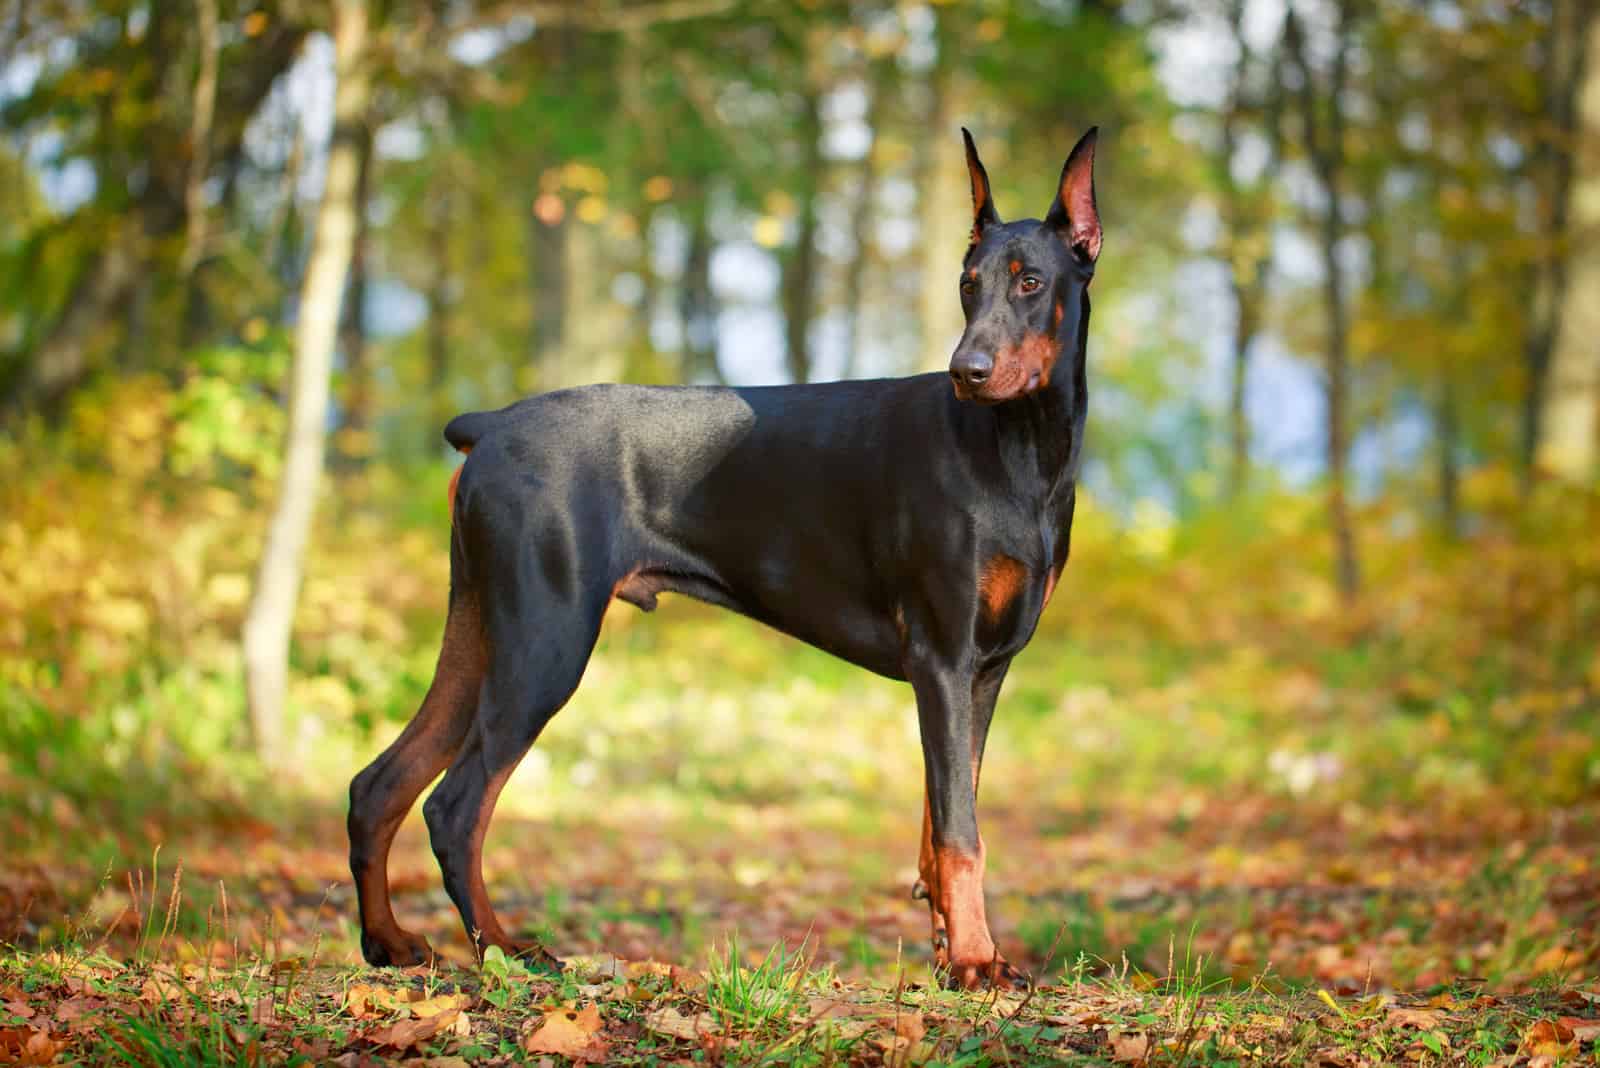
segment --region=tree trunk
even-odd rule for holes
[[[1267,232],[1270,216],[1260,205],[1267,198],[1278,167],[1279,148],[1278,125],[1280,70],[1274,70],[1266,105],[1265,126],[1271,150],[1262,174],[1247,189],[1234,177],[1233,166],[1238,147],[1240,127],[1248,109],[1253,54],[1245,30],[1245,0],[1229,0],[1228,9],[1232,38],[1238,51],[1222,116],[1220,149],[1215,160],[1216,178],[1222,189],[1225,232],[1223,244],[1236,311],[1232,342],[1230,391],[1228,414],[1229,462],[1225,494],[1235,500],[1249,487],[1251,436],[1247,407],[1250,349],[1263,320],[1271,241]]]
[[[817,223],[816,203],[820,189],[822,168],[820,100],[817,91],[807,88],[803,95],[799,134],[802,140],[803,162],[797,194],[798,228],[795,245],[782,264],[781,298],[785,324],[785,347],[787,367],[792,382],[807,382],[814,367],[808,336],[816,297],[817,263],[816,239]]]
[[[1449,538],[1459,538],[1461,530],[1460,488],[1460,420],[1458,395],[1454,379],[1447,372],[1441,380],[1436,417],[1439,504],[1442,527]]]
[[[194,85],[189,140],[190,157],[186,168],[184,194],[186,228],[179,268],[186,284],[192,283],[192,275],[204,253],[208,222],[204,199],[204,185],[209,169],[211,131],[215,109],[218,73],[219,38],[217,0],[196,0],[198,39],[198,69]]]
[[[1600,301],[1595,296],[1600,293],[1600,19],[1589,14],[1582,38],[1581,86],[1578,90],[1571,181],[1567,196],[1565,277],[1556,314],[1557,324],[1544,387],[1535,457],[1537,467],[1567,481],[1590,483],[1596,475],[1600,441]]]
[[[1299,68],[1302,133],[1313,170],[1326,200],[1318,235],[1324,276],[1326,395],[1325,439],[1328,486],[1328,513],[1335,544],[1337,587],[1346,601],[1354,600],[1360,589],[1359,561],[1348,497],[1348,448],[1349,360],[1344,269],[1337,252],[1344,232],[1342,185],[1345,155],[1342,101],[1348,73],[1352,36],[1353,0],[1342,0],[1338,3],[1335,48],[1328,85],[1324,95],[1326,119],[1319,115],[1316,84],[1305,58],[1301,29],[1292,7],[1285,17],[1284,46],[1291,61]]]
[[[956,288],[956,275],[971,227],[970,187],[954,108],[978,95],[968,93],[967,81],[958,74],[953,42],[943,28],[949,17],[947,9],[934,8],[939,55],[928,74],[927,118],[924,131],[915,140],[918,146],[917,171],[917,212],[920,220],[919,349],[914,370],[921,371],[944,370],[965,325]]]
[[[67,300],[65,310],[29,358],[28,367],[16,396],[12,398],[21,408],[54,411],[90,371],[90,351],[96,331],[129,296],[139,276],[144,239],[138,215],[122,220],[119,231],[109,236],[105,246],[82,271]]]
[[[344,460],[353,465],[360,465],[371,455],[376,397],[364,317],[368,287],[370,228],[367,218],[371,187],[373,132],[369,123],[363,123],[357,134],[357,181],[354,202],[355,226],[347,289],[338,330],[338,344],[346,369],[344,425],[347,441]]]
[[[1229,498],[1236,499],[1246,490],[1249,481],[1251,439],[1247,408],[1247,393],[1250,346],[1260,325],[1260,295],[1255,284],[1239,280],[1236,266],[1232,288],[1236,303],[1236,317],[1233,335],[1228,425],[1229,429],[1229,465],[1227,492]]]
[[[322,473],[332,365],[340,307],[355,240],[359,170],[359,134],[370,100],[370,73],[367,50],[368,14],[363,0],[333,0],[333,37],[337,80],[333,104],[334,126],[327,157],[326,176],[298,309],[288,400],[288,425],[278,499],[267,535],[243,632],[244,671],[250,722],[257,752],[268,764],[281,764],[284,756],[284,709],[292,623],[302,577],[303,559]]]
[[[428,235],[432,271],[427,292],[427,350],[429,415],[433,431],[438,434],[454,413],[454,406],[447,392],[453,326],[452,315],[455,294],[450,239],[453,222],[453,202],[449,189],[441,188],[434,192]]]
[[[718,336],[718,311],[715,293],[711,283],[711,261],[714,248],[709,226],[706,198],[702,191],[692,190],[687,194],[694,205],[689,248],[684,269],[679,301],[679,312],[683,335],[683,381],[692,384],[722,382],[717,356]]]
[[[882,136],[881,129],[889,87],[888,78],[878,71],[869,81],[868,90],[869,96],[865,121],[872,138],[861,162],[858,184],[851,214],[852,258],[846,273],[844,298],[847,318],[847,347],[841,377],[851,378],[861,374],[861,352],[863,333],[862,312],[866,302],[867,267],[870,256],[872,223],[874,222],[879,173],[878,168]]]
[[[1525,493],[1532,486],[1542,433],[1549,365],[1558,330],[1566,284],[1567,232],[1571,181],[1577,154],[1577,98],[1585,77],[1585,32],[1596,16],[1592,0],[1555,0],[1540,59],[1542,119],[1530,162],[1539,219],[1539,255],[1527,273],[1526,285],[1532,301],[1524,349],[1525,382],[1521,416],[1522,489]]]
[[[547,377],[553,365],[559,361],[566,340],[568,219],[565,208],[550,194],[541,195],[538,204],[547,206],[542,217],[538,208],[530,216],[528,224],[529,262],[533,309],[532,349],[529,388]]]

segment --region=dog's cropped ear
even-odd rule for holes
[[[970,176],[974,215],[969,245],[976,245],[981,239],[984,230],[1001,222],[994,206],[987,173],[980,159],[973,139],[969,131],[963,126],[962,131],[965,147],[966,161]]]
[[[1084,261],[1091,264],[1097,259],[1101,247],[1102,231],[1095,198],[1093,167],[1098,128],[1093,126],[1083,135],[1065,162],[1056,195],[1044,220],[1045,225],[1058,231]]]

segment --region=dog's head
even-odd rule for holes
[[[1025,396],[1048,386],[1059,357],[1076,347],[1087,312],[1087,292],[1101,244],[1101,227],[1095,202],[1093,166],[1097,129],[1090,128],[1067,157],[1054,198],[1044,219],[1002,223],[994,207],[988,178],[970,133],[963,129],[974,207],[971,242],[963,262],[959,288],[966,326],[948,367],[958,399],[993,404]]]

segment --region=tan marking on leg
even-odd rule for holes
[[[920,876],[917,890],[929,902],[931,933],[936,967],[947,967],[949,962],[946,922],[940,907],[939,874],[932,838],[931,804],[925,794],[921,844],[918,866]]]
[[[435,675],[418,713],[381,758],[386,769],[393,768],[399,779],[385,785],[377,800],[382,806],[368,841],[367,863],[357,875],[363,932],[385,947],[396,960],[408,960],[419,946],[425,953],[427,941],[402,929],[393,912],[386,865],[395,833],[420,792],[455,758],[475,713],[477,695],[487,664],[476,598],[470,594],[461,596],[448,614]]]
[[[948,928],[949,954],[952,965],[988,964],[994,957],[994,946],[987,923],[983,893],[983,881],[985,865],[984,848],[980,840],[977,854],[968,855],[949,847],[934,847],[937,875],[937,901]]]
[[[509,955],[513,955],[521,949],[506,933],[500,923],[488,898],[482,865],[483,843],[499,795],[515,768],[514,763],[491,776],[486,784],[475,823],[467,844],[466,862],[469,894],[474,919],[478,926],[479,952],[491,945],[498,946]]]

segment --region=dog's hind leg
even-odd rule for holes
[[[555,964],[539,947],[515,942],[499,923],[488,897],[482,870],[483,841],[499,794],[513,771],[544,727],[576,689],[596,640],[610,591],[610,585],[562,598],[543,583],[521,584],[514,604],[502,601],[489,626],[491,656],[471,736],[425,804],[424,812],[447,890],[478,953],[494,944],[510,955],[538,955]]]
[[[370,964],[402,966],[426,962],[432,954],[426,939],[399,927],[391,906],[386,864],[394,835],[419,794],[456,756],[473,722],[487,661],[477,595],[470,590],[455,590],[452,596],[434,679],[418,712],[398,738],[351,782],[348,824],[351,868],[359,898],[362,953]]]

